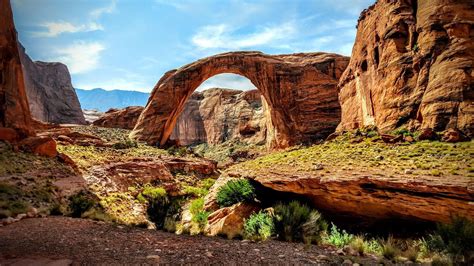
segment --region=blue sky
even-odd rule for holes
[[[165,72],[204,57],[223,52],[239,50],[256,50],[271,54],[324,51],[350,55],[356,32],[357,19],[362,10],[372,4],[375,0],[262,0],[258,1],[230,0],[28,0],[12,0],[15,23],[20,40],[33,60],[50,61],[59,61],[65,63],[71,72],[74,87],[86,89],[95,88],[133,90],[149,92]],[[248,80],[234,75],[222,74],[208,80],[200,87],[204,88],[217,86],[245,89],[253,86]]]

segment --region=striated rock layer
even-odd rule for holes
[[[206,90],[202,92],[195,92],[187,102],[183,111],[179,117],[170,139],[182,145],[188,145],[198,143],[218,144],[230,140],[237,140],[248,143],[265,143],[266,135],[266,124],[265,115],[262,104],[262,99],[258,90],[243,91],[227,89],[214,88]]]
[[[244,171],[232,171],[228,174],[233,177],[243,177],[251,179],[266,187],[276,191],[292,193],[310,199],[317,208],[333,214],[342,215],[349,217],[358,217],[367,221],[374,222],[378,220],[397,219],[443,222],[449,222],[454,214],[473,220],[474,216],[473,196],[469,178],[465,177],[458,180],[445,180],[433,177],[417,177],[416,180],[403,177],[395,178],[391,177],[387,178],[369,174],[363,175],[354,175],[350,172],[336,177],[320,177],[304,173],[293,175],[282,173],[276,171],[256,172],[246,170]],[[226,183],[226,176],[221,176],[215,184],[206,200],[206,209],[216,209],[215,197],[218,187]]]
[[[269,128],[273,130],[266,142],[272,147],[286,147],[299,143],[310,142],[316,139],[323,138],[333,132],[340,120],[340,109],[337,97],[337,82],[348,63],[348,58],[340,55],[323,53],[313,53],[270,56],[259,52],[230,52],[202,59],[178,69],[167,72],[160,80],[155,87],[145,109],[141,115],[132,133],[131,137],[153,144],[164,145],[172,133],[179,116],[184,109],[186,103],[194,91],[202,82],[215,75],[223,73],[229,73],[238,74],[248,78],[259,90],[267,103],[271,124]]]
[[[112,128],[133,129],[141,113],[144,109],[144,107],[138,106],[132,106],[122,109],[111,109],[106,112],[91,124],[98,126]]]
[[[24,80],[19,53],[17,35],[14,24],[10,3],[8,0],[0,0],[0,127],[14,129],[21,138],[34,134],[31,125],[30,111],[28,105],[25,89]]]
[[[467,0],[429,0],[379,1],[361,14],[357,27],[358,31],[349,66],[341,77],[339,85],[341,89],[339,97],[342,108],[342,118],[338,127],[339,131],[357,128],[375,124],[381,131],[388,131],[407,124],[411,128],[430,128],[439,131],[449,128],[456,128],[472,136],[474,127],[474,94],[472,89],[474,56],[474,2]]]
[[[40,121],[61,124],[86,124],[78,98],[71,82],[71,77],[66,65],[59,63],[51,63],[38,61],[34,62],[31,59],[26,53],[24,48],[20,44],[20,57],[24,73],[26,90],[32,117]]]

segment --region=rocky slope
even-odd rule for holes
[[[472,88],[474,53],[474,5],[473,1],[439,0],[431,1],[411,0],[409,1],[379,1],[361,14],[357,27],[357,35],[350,62],[339,83],[341,88],[339,97],[342,108],[342,120],[337,130],[352,129],[369,125],[375,125],[383,131],[392,130],[403,125],[413,128],[431,128],[437,131],[441,131],[447,128],[457,128],[472,136],[474,127],[474,96]]]
[[[348,63],[348,58],[340,55],[323,53],[316,53],[281,55],[268,55],[258,52],[230,52],[205,58],[166,73],[157,84],[144,111],[140,117],[131,137],[150,143],[164,145],[168,140],[174,129],[179,116],[184,109],[186,103],[194,91],[202,82],[215,75],[223,73],[232,73],[241,75],[248,78],[261,92],[267,103],[271,126],[267,128],[267,144],[272,147],[285,147],[300,143],[310,142],[324,137],[333,132],[340,120],[340,109],[337,97],[337,82]]]
[[[144,107],[138,106],[131,106],[123,109],[111,109],[106,112],[91,124],[97,126],[113,128],[133,129],[141,113],[144,109]]]
[[[59,63],[51,63],[38,61],[34,62],[31,59],[26,53],[24,47],[20,46],[20,57],[24,74],[26,91],[28,99],[30,110],[33,118],[43,122],[73,124],[85,124],[86,122],[78,99],[75,91],[71,83],[71,77],[66,65]]]
[[[261,96],[258,90],[244,91],[214,88],[200,92],[195,92],[186,104],[184,109],[177,122],[170,139],[175,140],[182,145],[186,145],[198,143],[218,144],[230,140],[237,140],[242,142],[255,143],[265,143],[266,135],[266,125],[265,113],[263,109]]]
[[[17,34],[15,28],[10,3],[9,1],[0,1],[0,85],[0,139],[6,139],[11,140],[17,138],[17,133],[22,137],[32,134],[31,119],[23,78],[23,73],[19,54]]]

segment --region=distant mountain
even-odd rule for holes
[[[114,90],[109,91],[98,88],[90,90],[76,89],[76,92],[80,102],[82,109],[86,109],[90,110],[95,109],[104,112],[112,108],[123,108],[129,106],[145,106],[148,100],[150,94],[141,92],[134,91]]]

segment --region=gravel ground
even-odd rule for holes
[[[339,265],[348,259],[355,263],[366,264],[376,264],[377,260],[372,257],[354,257],[338,255],[335,249],[318,247],[314,245],[309,246],[299,243],[290,243],[278,241],[269,241],[260,243],[238,240],[229,240],[218,237],[212,237],[180,235],[159,231],[136,228],[132,228],[88,220],[63,217],[25,219],[11,225],[0,227],[0,265],[42,265],[117,264],[226,264],[236,265],[257,264],[273,265],[278,264],[292,265],[311,264],[328,264]]]

